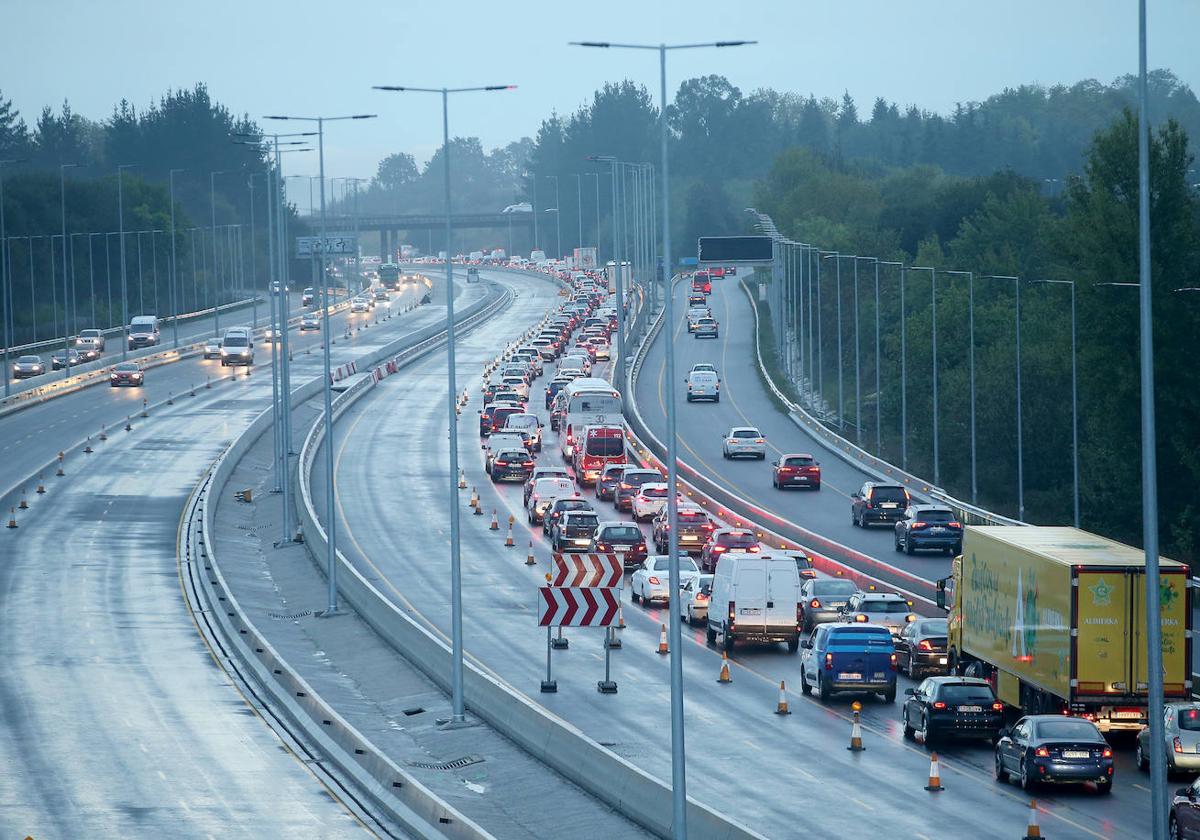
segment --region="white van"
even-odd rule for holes
[[[720,380],[717,374],[713,371],[693,369],[684,380],[687,387],[687,401],[692,402],[696,400],[710,400],[714,402],[720,402]]]
[[[128,329],[127,341],[128,349],[134,349],[158,345],[160,338],[159,323],[157,317],[153,315],[140,315],[132,318]]]
[[[791,558],[735,552],[722,555],[716,567],[707,621],[707,640],[714,645],[719,634],[726,651],[732,652],[736,640],[772,643],[787,642],[789,652],[796,653],[800,643],[800,576],[795,561]]]

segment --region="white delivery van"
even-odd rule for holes
[[[797,652],[800,641],[800,576],[794,559],[760,554],[731,552],[722,555],[716,567],[708,615],[707,636],[709,643],[715,644],[719,634],[726,651],[732,652],[735,642],[744,641],[772,643],[786,642],[790,652]]]
[[[718,376],[714,371],[698,370],[693,369],[684,380],[687,387],[687,401],[703,400],[720,401],[720,381]]]
[[[132,318],[128,329],[127,342],[129,350],[158,345],[160,338],[159,323],[156,315],[140,315]]]

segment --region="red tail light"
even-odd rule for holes
[[[947,523],[947,527],[958,529],[962,529],[962,524],[956,521],[951,522]]]
[[[649,583],[656,585],[660,585],[660,579],[655,576],[650,576],[648,579]]]
[[[893,652],[890,656],[890,667],[894,672],[897,668],[897,655]]]
[[[606,552],[611,550],[611,546],[609,544],[601,542],[596,543],[596,550],[600,552]]]
[[[820,472],[819,466],[808,466],[803,469],[807,473],[811,473],[815,474]]]
[[[943,710],[947,708],[947,704],[942,701],[935,701],[931,706],[936,710]]]
[[[923,528],[927,527],[927,523],[923,521],[914,521],[911,526],[914,529]]]
[[[832,653],[825,653],[825,670],[833,670],[833,657]]]
[[[792,467],[780,467],[778,471],[780,475],[791,475],[795,473],[796,469]]]
[[[1049,757],[1049,752],[1046,747],[1039,747],[1035,749],[1035,755],[1039,757]]]
[[[1000,702],[996,702],[992,704],[992,710],[998,712],[1003,712],[1004,708],[1004,704]]]
[[[532,461],[526,461],[524,462],[523,463],[524,467],[531,468],[535,467],[534,466],[534,462]]]
[[[918,649],[922,651],[933,651],[933,646],[929,640],[925,639],[920,641],[918,645]]]
[[[508,461],[499,460],[494,461],[494,466],[499,466],[503,467],[508,465]]]
[[[1181,741],[1179,737],[1175,737],[1173,740],[1173,746],[1174,752],[1178,754],[1183,752]],[[1111,749],[1105,748],[1105,757],[1111,757]]]
[[[810,602],[809,606],[814,609],[818,609],[821,607],[821,603],[818,599],[814,598]]]
[[[730,601],[728,609],[728,630],[733,631],[735,624],[736,609],[734,601]]]
[[[727,547],[719,545],[715,545],[711,550],[711,553],[719,553],[725,551]]]
[[[647,547],[645,541],[637,544],[634,548],[635,551],[646,551]]]
[[[1111,747],[1105,747],[1102,753],[1102,757],[1107,758],[1111,758],[1113,754]],[[1181,746],[1177,737],[1175,740],[1175,752],[1182,752]]]

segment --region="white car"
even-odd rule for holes
[[[504,375],[500,380],[501,387],[515,391],[521,396],[523,400],[527,401],[529,397],[529,385],[523,376],[515,374]]]
[[[221,338],[213,337],[206,340],[204,344],[202,357],[206,360],[221,358]]]
[[[527,518],[530,524],[541,524],[545,515],[556,499],[574,497],[579,495],[574,483],[571,479],[555,476],[537,477],[536,469],[532,486],[526,502]]]
[[[611,356],[611,345],[609,339],[602,336],[592,339],[591,343],[595,350],[597,360],[609,360]]]
[[[688,310],[686,315],[687,319],[687,327],[689,333],[694,332],[697,325],[702,318],[711,317],[711,310],[707,307],[693,307]]]
[[[655,601],[670,602],[669,579],[669,558],[664,555],[650,555],[633,574],[631,580],[631,597],[634,603],[640,602],[647,606]],[[680,573],[680,585],[693,578],[699,577],[700,571],[694,560],[687,556],[680,556],[678,560]]]
[[[756,427],[732,427],[724,437],[723,446],[723,458],[728,459],[747,456],[761,460],[765,460],[766,450],[765,439],[760,431]]]
[[[681,584],[679,602],[680,616],[690,625],[699,625],[705,623],[707,619],[714,575],[710,574],[702,574],[695,577],[691,577],[685,582]]]
[[[631,500],[631,511],[635,521],[643,521],[652,519],[656,516],[665,508],[668,498],[668,485],[663,482],[650,482],[640,486],[637,493]]]
[[[351,309],[352,313],[367,313],[370,308],[369,302],[362,298],[355,298],[352,302]]]
[[[302,317],[299,328],[301,331],[320,330],[320,320],[318,316],[314,314],[307,314]]]

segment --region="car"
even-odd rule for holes
[[[897,636],[895,642],[900,670],[907,674],[910,678],[916,679],[923,674],[948,674],[949,670],[947,649],[948,623],[946,618],[921,618],[906,624]]]
[[[640,603],[648,607],[655,601],[670,603],[670,589],[669,574],[670,558],[665,555],[649,555],[634,572],[630,580],[631,598],[634,603]],[[681,587],[686,580],[700,575],[700,571],[692,558],[680,555],[678,559]]]
[[[737,276],[737,266],[726,266],[724,269],[724,274],[727,276]]]
[[[719,338],[719,325],[715,318],[711,317],[702,317],[696,323],[692,331],[693,337],[697,339],[704,338],[710,338],[715,339]]]
[[[750,530],[735,528],[720,528],[711,532],[709,538],[702,548],[700,558],[701,568],[706,572],[714,572],[722,554],[729,552],[759,553],[762,549],[756,536]]]
[[[708,574],[701,574],[695,577],[690,577],[681,585],[678,602],[681,618],[691,626],[706,624],[709,610],[714,575]]]
[[[1041,784],[1056,784],[1094,782],[1098,793],[1107,794],[1111,792],[1114,775],[1113,751],[1094,722],[1080,717],[1068,717],[1056,714],[1022,716],[1011,728],[1003,729],[995,747],[994,760],[995,777],[999,781],[1015,780],[1026,792]]]
[[[962,552],[963,528],[953,510],[943,505],[922,505],[907,506],[903,514],[903,518],[895,523],[894,550],[911,555],[918,550],[932,549],[942,551],[953,557]]]
[[[499,391],[509,390],[515,392],[522,402],[527,402],[529,397],[529,386],[524,376],[520,374],[509,374],[501,377],[501,387]]]
[[[525,447],[521,445],[519,449],[505,447],[496,451],[491,461],[490,467],[487,471],[493,483],[516,478],[523,482],[532,474],[534,462]]]
[[[639,528],[627,522],[619,521],[602,521],[597,528],[591,550],[598,553],[612,553],[619,557],[625,570],[639,566],[648,554],[646,542]]]
[[[923,743],[928,747],[936,742],[952,736],[984,739],[995,745],[1004,724],[1004,704],[997,699],[990,683],[980,678],[952,676],[935,676],[924,679],[914,688],[907,688],[901,714],[904,737],[912,740],[917,732],[921,733]]]
[[[733,427],[725,434],[723,442],[723,457],[728,460],[738,457],[748,456],[760,460],[765,460],[766,452],[766,442],[761,432],[755,427],[744,426],[740,427]]]
[[[791,487],[806,487],[819,491],[821,486],[821,470],[820,465],[810,453],[790,453],[781,455],[772,465],[772,484],[774,488],[782,490]]]
[[[566,395],[565,391],[560,391],[552,403],[549,416],[550,426],[553,431],[559,431],[567,410]]]
[[[554,399],[557,395],[572,379],[559,376],[551,380],[545,387],[545,407],[548,411],[551,407]]]
[[[707,317],[711,317],[711,311],[707,305],[702,305],[689,308],[686,313],[687,329],[688,333],[693,333],[701,318]]]
[[[524,438],[519,432],[503,432],[499,430],[493,430],[493,433],[481,447],[484,451],[485,459],[485,472],[490,473],[492,464],[500,451],[505,450],[519,450],[528,456]]]
[[[702,308],[707,308],[707,296],[702,292],[694,291],[688,294],[687,305],[691,308],[699,307]]]
[[[301,299],[301,306],[312,306],[315,300],[315,293],[314,288],[308,287],[303,289]]]
[[[898,636],[907,624],[916,621],[917,615],[913,613],[911,604],[898,593],[870,592],[860,592],[851,597],[842,612],[842,619],[847,622],[870,623],[886,626],[893,636]]]
[[[1200,836],[1200,778],[1189,786],[1176,789],[1170,807],[1168,818],[1168,836],[1174,840],[1197,840]]]
[[[679,530],[677,541],[677,550],[686,553],[700,553],[709,536],[716,528],[715,523],[699,505],[691,502],[679,502],[677,506],[677,523]],[[652,527],[652,538],[659,554],[668,554],[669,530],[668,512],[665,507],[655,518]]]
[[[221,343],[220,356],[222,367],[237,365],[252,366],[254,362],[253,344],[248,332],[244,330],[237,332],[231,330],[226,333],[225,337]]]
[[[545,518],[556,500],[570,498],[577,498],[577,491],[571,479],[557,476],[545,476],[538,478],[531,476],[532,486],[525,502],[528,522],[532,525],[543,524],[543,532],[548,534],[548,528],[544,527]]]
[[[205,340],[202,350],[202,358],[208,360],[220,358],[221,352],[221,339],[214,336]]]
[[[571,511],[589,511],[596,513],[590,502],[581,498],[577,496],[555,498],[543,514],[541,519],[544,535],[550,536],[556,523],[564,513]]]
[[[620,475],[628,465],[623,463],[611,463],[604,466],[595,482],[595,494],[598,500],[612,500],[616,487],[620,480]]]
[[[77,340],[77,346],[90,346],[95,348],[99,353],[103,353],[105,349],[105,338],[102,330],[93,328],[89,328],[80,330]]]
[[[144,383],[144,372],[140,364],[136,362],[127,361],[115,365],[110,372],[110,387],[124,386],[141,387]]]
[[[859,490],[851,494],[851,506],[852,524],[864,528],[873,523],[896,522],[903,518],[905,509],[910,505],[911,498],[906,488],[898,484],[887,484],[868,481],[863,484]]]
[[[390,296],[387,289],[383,287],[379,287],[374,290],[373,297],[376,302],[387,302],[390,298]]]
[[[817,625],[809,637],[801,642],[800,676],[802,693],[809,696],[815,688],[823,704],[828,702],[834,693],[861,692],[877,693],[886,703],[894,703],[896,695],[896,658],[892,637],[887,628],[870,624],[839,624],[823,623]]]
[[[520,392],[515,390],[510,386],[502,382],[494,393],[493,398],[494,402],[502,402],[510,404],[524,406],[527,402],[527,397]]]
[[[802,580],[815,579],[817,575],[812,558],[798,550],[776,549],[767,549],[762,553],[777,557],[785,557],[793,561]]]
[[[627,465],[621,474],[620,480],[616,486],[613,496],[614,507],[618,510],[631,510],[633,498],[637,493],[642,484],[663,482],[663,475],[656,470]]]
[[[690,403],[699,400],[710,400],[714,402],[720,402],[720,380],[718,374],[714,371],[693,369],[684,380],[687,387],[686,401]]]
[[[499,382],[488,382],[481,388],[483,405],[485,406],[492,402],[494,399],[495,392],[500,389],[501,386]]]
[[[99,358],[100,352],[94,345],[89,342],[81,340],[77,335],[70,338],[71,349],[78,355],[79,363],[93,361]]]
[[[320,318],[315,314],[305,314],[301,319],[299,330],[303,331],[320,330]]]
[[[274,343],[281,338],[281,330],[269,327],[263,330],[263,338],[264,342],[269,344]]]
[[[365,313],[369,312],[370,308],[368,301],[360,297],[352,299],[351,308],[351,313]]]
[[[590,346],[592,347],[594,356],[597,360],[610,360],[611,356],[611,344],[608,337],[598,336],[590,340]]]
[[[1179,702],[1164,704],[1164,733],[1167,773],[1200,771],[1200,703],[1190,702]],[[1135,756],[1138,769],[1149,770],[1149,757],[1151,753],[1148,727],[1143,727],[1137,736]]]
[[[575,500],[589,506],[588,508],[566,509],[553,521],[550,531],[550,537],[553,550],[559,552],[569,549],[579,552],[586,552],[592,546],[595,533],[599,525],[598,515],[585,500]]]
[[[556,478],[565,479],[569,481],[571,477],[569,470],[565,467],[550,465],[540,465],[535,467],[534,471],[524,485],[523,494],[523,505],[527,505],[530,497],[533,491],[534,483],[540,479],[545,478]]]
[[[803,631],[810,632],[817,624],[841,621],[842,609],[848,604],[851,597],[859,592],[858,586],[851,581],[843,578],[806,579],[802,584],[801,593],[801,619]]]
[[[505,425],[509,417],[525,413],[524,403],[518,403],[498,400],[489,407],[491,411],[492,433],[499,433],[505,431]],[[522,434],[519,430],[512,432],[518,436]],[[496,392],[501,394],[504,392]]]
[[[514,431],[523,435],[526,441],[526,445],[530,452],[538,452],[542,450],[542,440],[541,436],[542,424],[536,415],[522,412],[507,415],[504,422],[503,431]]]
[[[34,355],[25,355],[18,358],[12,366],[12,377],[17,380],[29,378],[46,373],[45,365],[41,357]]]
[[[652,519],[666,509],[668,498],[668,485],[663,482],[647,482],[640,486],[636,494],[632,497],[630,506],[632,515],[635,522],[643,521]]]
[[[52,369],[57,371],[63,368],[68,368],[82,363],[84,359],[73,347],[64,351],[60,350],[54,353],[51,358]]]

